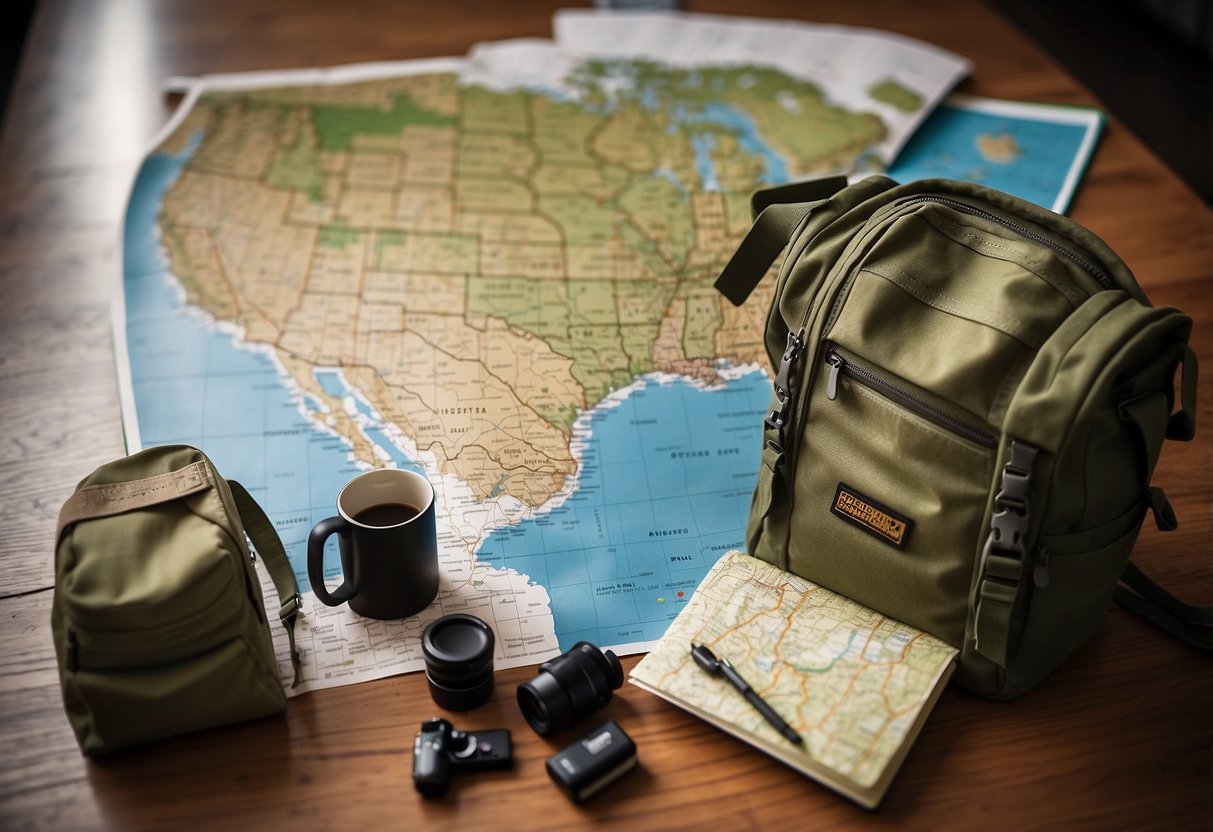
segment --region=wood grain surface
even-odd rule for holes
[[[411,742],[420,722],[438,713],[418,673],[292,699],[285,716],[213,730],[91,763],[80,756],[62,710],[48,623],[53,579],[51,538],[59,507],[81,476],[123,452],[109,309],[119,283],[118,231],[133,173],[173,105],[159,86],[166,76],[463,54],[475,41],[550,35],[551,1],[519,0],[513,3],[283,0],[42,1],[30,34],[0,145],[0,500],[3,536],[0,552],[0,829],[188,828],[399,829],[561,829],[593,824],[641,829],[1008,829],[1213,829],[1213,662],[1113,607],[1101,632],[1037,690],[1011,703],[987,703],[954,688],[946,691],[879,811],[868,813],[646,693],[626,685],[600,716],[616,719],[638,743],[641,768],[584,808],[575,807],[547,780],[542,761],[578,735],[575,729],[544,741],[527,728],[513,702],[514,688],[534,674],[533,667],[499,672],[491,703],[454,720],[470,728],[510,727],[515,735],[517,763],[512,771],[462,775],[444,801],[421,801],[411,785]],[[1213,374],[1213,214],[1113,117],[1070,212],[1122,254],[1156,305],[1177,305],[1195,319],[1194,350]],[[961,0],[818,2],[807,0],[686,3],[688,9],[872,26],[921,38],[968,56],[975,70],[960,89],[974,94],[1051,103],[1098,105],[1073,79],[988,6]],[[1213,399],[1202,382],[1196,442],[1166,447],[1156,478],[1171,497],[1182,524],[1174,533],[1144,530],[1133,556],[1147,571],[1193,603],[1213,604]],[[1165,106],[1167,90],[1142,90]]]

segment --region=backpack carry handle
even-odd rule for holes
[[[751,208],[752,216],[755,220],[768,208],[775,205],[816,202],[828,199],[848,185],[846,175],[837,175],[781,185],[755,191],[751,198]]]
[[[742,305],[788,243],[795,231],[802,225],[813,210],[827,202],[829,198],[847,185],[846,176],[835,176],[762,190],[755,193],[750,202],[755,216],[754,223],[715,282],[715,287],[735,306]]]
[[[57,543],[68,527],[81,521],[111,516],[168,502],[211,488],[213,483],[204,461],[200,460],[180,469],[132,481],[90,485],[79,489],[66,500],[59,513],[55,538]]]

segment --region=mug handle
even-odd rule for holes
[[[323,566],[324,547],[329,536],[335,533],[339,535],[339,544],[344,551],[349,542],[350,530],[345,520],[338,516],[323,519],[311,530],[308,541],[308,574],[312,590],[323,603],[329,606],[336,606],[350,599],[357,593],[358,581],[357,559],[341,557],[343,567],[350,566],[350,574],[343,575],[343,583],[330,593],[324,585]]]

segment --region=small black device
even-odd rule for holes
[[[436,704],[450,711],[468,710],[483,704],[491,695],[493,688],[493,656],[495,639],[493,630],[481,619],[471,614],[455,613],[438,618],[426,627],[422,636],[422,650],[426,667],[425,671],[430,693]]]
[[[519,707],[532,728],[542,736],[572,724],[610,701],[613,691],[623,684],[623,670],[618,658],[611,650],[603,651],[589,642],[582,641],[577,643],[567,652],[541,665],[536,678],[519,686],[517,696]]]
[[[546,768],[552,779],[577,803],[587,800],[622,777],[638,765],[638,758],[635,744],[614,721],[609,720],[546,761]]]
[[[508,729],[465,731],[458,730],[446,719],[434,718],[423,724],[414,741],[413,779],[417,791],[427,798],[438,797],[445,793],[455,772],[461,770],[477,770],[505,768],[512,764],[511,736]]]

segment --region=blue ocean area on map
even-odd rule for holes
[[[269,354],[235,346],[233,333],[221,331],[185,306],[180,290],[168,279],[156,229],[162,197],[201,141],[197,135],[184,152],[175,156],[155,153],[146,160],[134,187],[128,209],[124,245],[124,270],[128,347],[141,444],[145,447],[170,443],[191,444],[205,451],[224,475],[245,484],[274,520],[303,589],[311,588],[306,575],[306,536],[315,523],[335,512],[335,496],[345,482],[362,471],[349,459],[349,449],[338,437],[317,431],[300,411]],[[337,558],[331,550],[325,562],[335,571]]]
[[[562,650],[582,639],[605,645],[658,639],[712,564],[728,550],[743,548],[743,534],[756,475],[762,411],[769,399],[769,380],[756,370],[709,392],[680,380],[664,383],[648,379],[617,407],[597,409],[590,419],[591,433],[582,457],[581,481],[565,504],[537,519],[498,529],[483,544],[478,555],[488,563],[526,573],[548,590]]]
[[[547,589],[562,650],[582,638],[604,645],[658,639],[719,555],[740,546],[757,468],[761,416],[770,395],[767,377],[756,369],[707,389],[682,379],[645,377],[621,401],[590,411],[577,487],[559,507],[516,525],[498,528],[483,541],[478,557],[495,566],[516,569]],[[278,529],[303,590],[307,590],[306,543],[311,526],[334,512],[334,498],[344,483],[360,472],[345,441],[316,427],[299,406],[317,412],[320,403],[291,389],[269,352],[240,343],[235,335],[188,308],[177,284],[167,274],[156,231],[162,198],[201,141],[197,135],[180,155],[153,154],[146,160],[132,192],[125,232],[125,284],[128,350],[142,446],[184,442],[204,449],[224,475],[242,481],[262,504]],[[319,368],[314,375],[325,392],[351,400],[365,422],[365,435],[401,467],[418,465],[393,443],[368,403],[347,387],[340,373]],[[335,575],[337,560],[331,540],[326,572]]]
[[[912,136],[887,173],[899,183],[922,178],[950,178],[971,181],[1015,195],[1051,209],[1088,132],[1085,125],[988,113],[944,104],[940,105]],[[980,136],[1011,136],[1019,151],[1004,161],[991,160],[982,155],[978,142]]]

